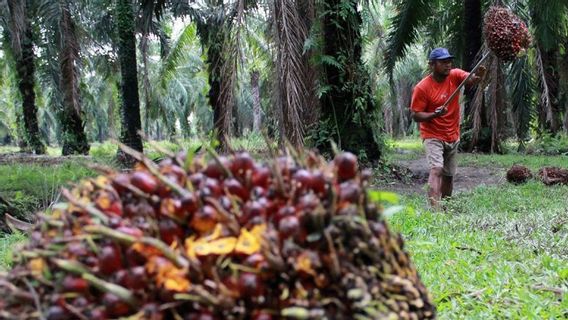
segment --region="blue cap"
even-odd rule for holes
[[[455,57],[449,53],[448,49],[444,48],[436,48],[432,50],[429,56],[429,60],[437,60],[452,59]]]

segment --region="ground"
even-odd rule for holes
[[[398,160],[393,163],[395,166],[392,170],[398,171],[391,175],[396,178],[386,179],[378,179],[377,183],[379,188],[383,188],[393,192],[407,195],[415,193],[425,193],[429,170],[428,164],[424,155],[418,159],[412,160]],[[494,185],[506,183],[505,175],[506,169],[498,167],[480,167],[460,166],[458,162],[458,169],[454,181],[454,194],[462,192],[469,191],[481,185]]]

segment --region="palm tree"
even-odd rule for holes
[[[276,73],[277,77],[277,94],[280,134],[280,141],[288,140],[293,145],[297,147],[303,147],[304,128],[302,110],[307,107],[308,89],[313,86],[308,83],[305,73],[307,65],[303,54],[305,42],[308,36],[308,29],[300,11],[300,2],[292,0],[278,0],[273,2],[273,13],[275,20],[275,30],[277,53]]]
[[[327,125],[332,139],[336,141],[341,149],[348,150],[369,160],[378,160],[382,156],[381,141],[379,130],[379,111],[374,102],[370,85],[370,79],[362,60],[361,14],[357,8],[358,2],[354,0],[333,0],[325,3],[321,17],[324,41],[323,56],[324,60],[323,73],[324,86],[328,89],[324,91],[320,99],[322,108],[321,122]],[[320,143],[319,148],[325,150],[330,148]]]
[[[3,14],[2,19],[7,30],[9,30],[11,49],[15,61],[19,90],[21,95],[25,136],[23,140],[25,147],[29,147],[35,154],[44,154],[46,150],[45,145],[41,142],[37,117],[37,107],[35,101],[36,96],[34,91],[35,81],[34,77],[35,71],[33,45],[33,36],[28,7],[29,7],[28,1],[24,0],[6,0],[2,2]]]
[[[131,0],[116,0],[115,6],[116,22],[116,28],[118,36],[118,42],[116,45],[118,49],[118,57],[120,62],[121,80],[121,94],[122,98],[121,115],[122,130],[121,137],[121,142],[135,150],[142,152],[143,148],[141,137],[138,133],[141,129],[140,106],[138,87],[138,79],[136,55],[135,34],[135,22]],[[128,165],[131,161],[120,149],[118,155],[121,162]]]
[[[77,154],[88,154],[90,148],[87,139],[84,128],[84,123],[82,118],[83,112],[81,105],[81,98],[79,92],[79,73],[76,67],[80,64],[79,51],[79,43],[75,29],[75,24],[72,18],[68,1],[59,1],[60,14],[59,25],[59,57],[61,80],[60,84],[63,94],[63,102],[64,108],[62,120],[62,128],[64,133],[62,155]]]

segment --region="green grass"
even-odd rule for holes
[[[0,234],[0,271],[5,270],[11,265],[12,261],[12,253],[17,245],[26,241],[26,236],[20,233],[8,234]]]
[[[407,248],[423,279],[434,298],[441,319],[559,319],[567,316],[568,302],[568,226],[560,224],[568,211],[567,201],[551,201],[546,199],[568,199],[568,187],[550,187],[534,182],[523,186],[480,187],[471,193],[463,193],[446,203],[448,209],[443,213],[434,213],[422,208],[424,201],[422,195],[403,198],[403,202],[415,209],[401,212],[390,218],[391,227],[402,233],[406,241]],[[549,290],[564,290],[564,295],[557,295]]]
[[[526,165],[529,169],[539,171],[537,170],[545,166],[554,166],[568,168],[568,156],[564,155],[550,156],[525,155],[513,153],[509,154],[499,155],[475,154],[465,154],[461,153],[459,156],[459,165],[483,167],[489,166],[490,167],[499,167],[508,168],[515,164]]]

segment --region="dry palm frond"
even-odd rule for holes
[[[303,146],[303,135],[304,131],[302,117],[302,110],[306,105],[307,90],[306,79],[304,72],[305,68],[305,61],[303,55],[303,50],[304,42],[307,37],[307,29],[304,21],[300,15],[297,2],[293,0],[279,0],[274,2],[274,13],[276,25],[277,57],[277,74],[278,80],[281,123],[280,125],[282,141],[286,139],[290,141],[295,147],[299,147]]]
[[[541,106],[542,106],[546,115],[546,121],[551,122],[553,119],[553,112],[552,103],[550,99],[550,91],[548,83],[546,79],[546,74],[545,67],[543,62],[542,55],[540,48],[537,45],[536,50],[536,62],[538,71],[538,75],[539,85],[542,89],[542,93],[540,99]]]
[[[27,23],[26,14],[26,7],[24,1],[11,0],[7,0],[8,9],[10,18],[8,19],[10,26],[9,30],[11,38],[11,44],[13,53],[16,59],[20,59],[22,52],[22,47],[21,40],[23,33],[26,28],[25,24]]]
[[[480,134],[483,124],[482,113],[483,115],[485,89],[490,83],[494,83],[493,73],[489,72],[482,80],[478,87],[472,100],[470,106],[471,110],[472,124],[472,140],[470,146],[470,151],[476,146],[479,139]],[[495,65],[498,64],[498,60],[494,54],[490,54],[486,61],[487,69],[492,70]],[[484,45],[480,53],[485,54],[490,50]]]

